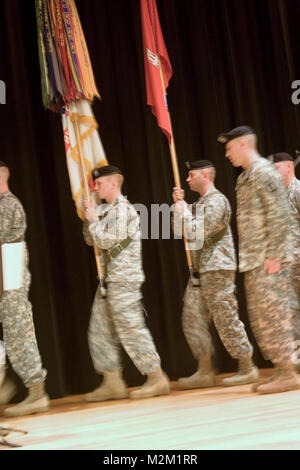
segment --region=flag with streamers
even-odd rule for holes
[[[140,0],[141,20],[143,43],[146,88],[147,98],[147,104],[151,106],[152,112],[156,117],[159,126],[168,138],[169,143],[171,143],[172,137],[171,125],[168,113],[167,101],[164,89],[168,88],[169,81],[172,75],[172,69],[162,33],[156,4],[156,0]],[[163,76],[164,87],[162,87],[161,73]]]
[[[80,151],[81,151],[86,180],[91,181],[91,172],[93,168],[102,166],[108,164],[102,144],[99,135],[97,131],[98,125],[95,119],[90,104],[85,100],[74,102],[67,105],[62,109],[62,119],[67,163],[73,199],[75,203],[78,216],[84,220],[84,207],[83,203],[86,196],[84,189],[84,176],[81,170]],[[76,136],[76,132],[74,127],[75,121],[77,121],[80,135],[80,143],[81,149],[79,147]]]
[[[43,103],[45,107],[53,111],[61,112],[67,164],[72,194],[79,218],[84,219],[84,199],[91,197],[88,187],[92,168],[108,165],[98,131],[98,125],[94,117],[91,107],[94,98],[100,98],[95,82],[87,46],[74,0],[35,0],[36,10],[39,57],[41,73],[41,82]],[[101,296],[106,298],[106,291],[101,266],[99,250],[94,243],[94,250],[97,267]]]
[[[100,98],[95,82],[88,51],[77,10],[74,0],[35,0],[38,31],[38,37],[39,57],[41,73],[42,94],[44,106],[54,111],[59,111],[61,107],[70,102],[80,99],[86,99],[92,102],[95,97]]]
[[[74,0],[35,0],[36,8],[39,54],[43,103],[45,107],[53,111],[61,112],[67,163],[72,193],[78,216],[83,219],[83,200],[87,197],[85,181],[89,181],[92,168],[108,164],[98,131],[98,125],[91,108],[91,104],[96,96],[100,98],[95,82],[87,46]]]

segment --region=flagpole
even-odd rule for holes
[[[180,173],[178,167],[178,162],[175,145],[172,125],[171,116],[168,109],[168,117],[170,125],[171,135],[171,143],[169,143],[169,147],[172,167],[175,184],[175,186],[181,189]],[[193,268],[191,255],[187,240],[183,231],[183,237],[188,267],[190,272],[191,278],[193,281],[194,277]],[[159,67],[161,82],[163,90],[164,96],[166,96],[166,92],[164,82],[163,72],[162,69],[161,62],[159,59]],[[198,286],[198,283],[195,283],[195,286]]]
[[[78,117],[77,113],[73,113],[70,117],[74,125],[75,132],[78,150],[80,162],[81,170],[83,176],[84,186],[86,197],[89,202],[91,199],[88,184],[86,176],[84,169],[84,161],[82,151],[81,143],[79,126]],[[104,280],[102,276],[100,258],[98,249],[95,243],[93,245],[96,263],[99,283],[100,285],[101,296],[104,298],[106,297],[106,290]]]

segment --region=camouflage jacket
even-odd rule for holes
[[[229,202],[225,196],[213,186],[208,190],[206,194],[198,199],[190,208],[186,205],[183,213],[184,231],[188,240],[194,240],[190,244],[193,266],[198,269],[200,273],[204,272],[220,270],[236,270],[236,256],[232,234],[230,226],[231,212],[231,208]],[[175,235],[178,230],[179,225],[175,225]]]
[[[16,196],[15,196],[9,191],[0,194],[0,244],[11,243],[24,240],[25,232],[27,227],[26,222],[26,216],[23,208],[21,203]]]
[[[99,218],[90,222],[84,222],[83,227],[83,233],[86,243],[91,246],[95,244],[101,251],[100,259],[101,263],[102,273],[107,282],[144,282],[144,274],[142,264],[141,240],[140,221],[138,214],[132,205],[128,202],[127,198],[121,195],[113,204],[104,204],[99,207]],[[107,251],[129,237],[133,238],[130,244],[125,248],[115,257],[108,262]]]
[[[289,200],[292,212],[292,227],[291,225],[294,241],[294,262],[300,265],[300,182],[297,178],[293,178],[288,187],[288,200]]]
[[[26,230],[27,226],[25,213],[22,205],[18,198],[9,191],[0,194],[0,244],[19,242],[24,240]],[[28,287],[30,280],[30,275],[28,269],[28,250],[25,242],[24,241],[25,255],[25,260],[24,262],[25,266],[23,280],[23,285]]]
[[[242,272],[248,271],[264,264],[266,258],[279,260],[282,262],[290,262],[293,258],[292,252],[291,221],[291,212],[288,201],[286,192],[280,174],[272,163],[257,155],[254,160],[250,168],[242,172],[238,178],[236,187],[237,195],[237,217],[239,241],[239,270]]]

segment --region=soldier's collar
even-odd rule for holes
[[[251,175],[252,171],[256,169],[257,165],[259,165],[263,159],[262,158],[260,155],[256,155],[258,156],[254,157],[252,163],[250,167],[244,170],[243,171],[241,174],[239,179],[242,180],[246,179]]]
[[[295,177],[293,177],[289,184],[287,188],[288,193],[290,192],[294,183],[296,182],[297,178]]]
[[[297,179],[295,175],[291,180],[289,186],[291,186],[295,181],[296,183]]]
[[[121,201],[125,199],[127,199],[122,193],[121,195],[117,197],[113,203],[111,205],[112,207],[116,205]]]
[[[206,193],[202,196],[200,194],[199,200],[203,200],[205,198],[211,193],[216,190],[215,186],[214,185],[210,187]]]
[[[109,212],[109,210],[116,206],[119,202],[123,200],[127,200],[127,198],[121,194],[121,195],[116,198],[112,203],[109,203],[105,202],[105,203],[101,205],[103,209],[101,209],[107,213]]]
[[[0,198],[3,198],[11,194],[12,194],[10,190],[8,190],[0,194]]]

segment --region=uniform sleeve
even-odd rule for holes
[[[184,209],[182,216],[183,225],[184,231],[185,236],[188,241],[197,244],[197,249],[201,249],[203,245],[204,241],[204,217],[203,206],[194,202],[193,206],[185,204]],[[177,224],[179,225],[179,220]],[[179,226],[178,230],[179,232]]]
[[[226,202],[225,198],[221,195],[218,194],[203,204],[196,204],[193,208],[193,214],[190,210],[186,209],[183,216],[185,229],[190,236],[199,238],[201,237],[205,240],[211,237],[226,227],[230,220],[231,212],[229,206]]]
[[[83,223],[83,236],[86,244],[90,246],[93,246],[94,242],[89,230],[89,222],[85,221]]]
[[[177,209],[177,205],[175,203],[172,205],[171,216],[171,226],[173,230],[175,237],[181,239],[183,235],[183,213]],[[183,205],[187,205],[186,201],[182,201]]]
[[[300,185],[298,186],[297,184],[296,189],[294,195],[294,200],[297,211],[300,213]]]
[[[132,207],[126,204],[119,204],[119,205],[111,209],[106,217],[101,220],[93,221],[88,225],[88,234],[86,241],[92,240],[97,246],[98,248],[106,250],[112,248],[114,245],[119,243],[130,236],[134,236],[134,231],[137,225],[139,225],[139,217]]]
[[[21,204],[11,198],[7,198],[5,202],[4,209],[1,210],[0,221],[0,243],[11,243],[22,240],[24,237],[26,229],[26,218],[25,213]]]
[[[230,221],[231,215],[231,210],[224,196],[218,194],[211,199],[205,208],[204,221],[204,240],[211,237],[225,228],[226,228]]]
[[[256,189],[262,198],[265,216],[268,240],[266,255],[266,258],[280,260],[284,257],[286,249],[286,243],[291,223],[291,213],[286,191],[281,180],[281,177],[273,172],[268,174],[259,174],[256,180],[257,184]]]

